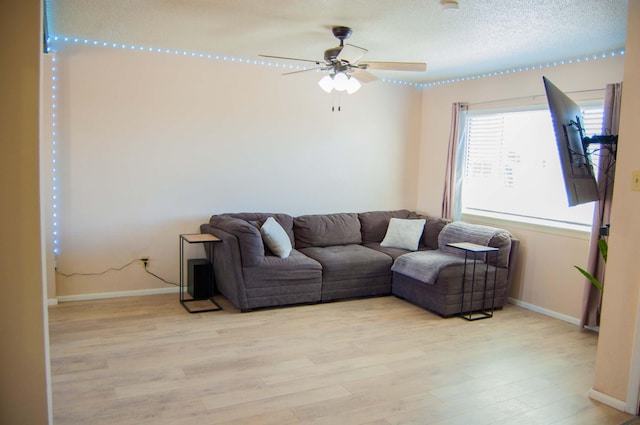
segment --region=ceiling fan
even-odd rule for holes
[[[426,64],[418,62],[359,62],[369,50],[347,43],[343,42],[352,35],[352,29],[344,26],[336,26],[331,29],[334,36],[340,41],[339,46],[325,50],[323,60],[312,60],[270,55],[259,55],[263,57],[316,63],[317,67],[285,73],[287,75],[315,70],[330,71],[330,74],[322,78],[319,83],[320,87],[328,93],[334,89],[338,91],[346,91],[350,94],[358,90],[362,84],[377,80],[379,78],[366,70],[382,70],[422,72],[426,71]]]

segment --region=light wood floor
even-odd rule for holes
[[[305,424],[323,425],[458,424],[472,425],[501,424],[616,425],[632,417],[588,399],[587,393],[592,384],[597,336],[576,326],[513,306],[497,312],[493,319],[470,322],[457,318],[443,319],[394,297],[387,297],[240,313],[221,298],[225,311],[189,315],[179,303],[176,294],[67,303],[49,308],[54,414],[54,424],[174,424],[245,424],[268,425]]]

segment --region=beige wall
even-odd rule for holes
[[[418,193],[418,209],[433,214],[440,214],[442,189],[452,103],[458,101],[469,102],[472,108],[498,108],[515,105],[546,104],[542,76],[546,76],[564,91],[570,92],[604,88],[607,83],[622,81],[624,60],[622,56],[549,68],[439,86],[425,90],[423,97],[423,124],[420,160],[420,175]],[[580,320],[584,280],[572,265],[587,264],[588,233],[525,225],[516,223],[469,219],[473,221],[505,227],[521,240],[521,253],[515,280],[509,294],[512,300],[525,306],[575,323]],[[578,101],[605,94],[601,93],[571,94]],[[498,100],[526,97],[510,102],[503,102]]]
[[[638,241],[640,237],[640,223],[637,218],[640,207],[640,192],[631,192],[632,171],[640,169],[640,140],[637,123],[640,110],[640,0],[630,0],[628,17],[626,51],[617,165],[611,217],[611,234],[609,240],[609,254],[605,280],[605,290],[596,365],[596,373],[594,389],[615,399],[629,402],[634,405],[636,400],[627,400],[628,387],[635,388],[636,395],[640,382],[628,382],[633,361],[640,364],[640,358],[632,359],[634,340],[637,335],[638,300],[640,288],[640,265],[638,261]]]
[[[43,424],[49,423],[47,372],[48,368],[46,317],[41,261],[39,185],[38,156],[39,101],[40,1],[29,0],[20,2],[0,1],[0,38],[5,41],[0,61],[0,137],[2,141],[2,154],[0,158],[0,230],[2,237],[0,248],[0,282],[2,289],[0,300],[0,335],[2,335],[0,371],[0,423],[20,425]]]
[[[57,258],[58,270],[64,273],[90,273],[121,266],[138,257],[149,256],[152,271],[174,282],[178,280],[178,234],[196,231],[214,213],[246,211],[284,212],[296,215],[301,214],[415,207],[422,93],[421,89],[375,82],[365,85],[356,95],[336,97],[325,93],[316,85],[322,74],[314,72],[283,77],[279,68],[200,59],[156,53],[124,51],[110,48],[63,45],[57,54],[58,80],[58,117],[60,172],[60,254]],[[99,276],[56,277],[57,296],[170,287],[145,273],[139,262],[123,270]],[[332,105],[341,106],[341,112],[331,112]]]

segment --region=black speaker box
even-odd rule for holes
[[[207,299],[213,297],[213,290],[212,267],[211,263],[206,259],[188,259],[187,285],[189,294],[195,299]]]

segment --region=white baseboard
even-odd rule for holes
[[[627,404],[623,401],[617,399],[600,392],[592,388],[589,390],[588,395],[590,399],[597,401],[615,409],[625,412]],[[627,413],[632,413],[631,411]]]
[[[104,299],[126,297],[151,295],[175,293],[179,293],[179,287],[162,288],[158,288],[139,290],[108,292],[84,294],[61,296],[57,297],[57,302],[65,302],[80,301]]]
[[[579,319],[550,310],[512,298],[508,298],[508,302],[515,305],[535,312],[559,319],[578,326],[581,324]],[[589,390],[588,395],[591,399],[599,402],[613,408],[627,413],[636,414],[636,412],[628,411],[627,403],[600,392],[592,388]],[[597,332],[599,328],[587,328]]]
[[[544,315],[559,319],[572,324],[579,326],[580,324],[580,319],[563,314],[550,310],[513,298],[509,297],[507,301],[512,304]]]
[[[53,306],[58,304],[58,298],[47,299],[47,305],[49,306]]]

